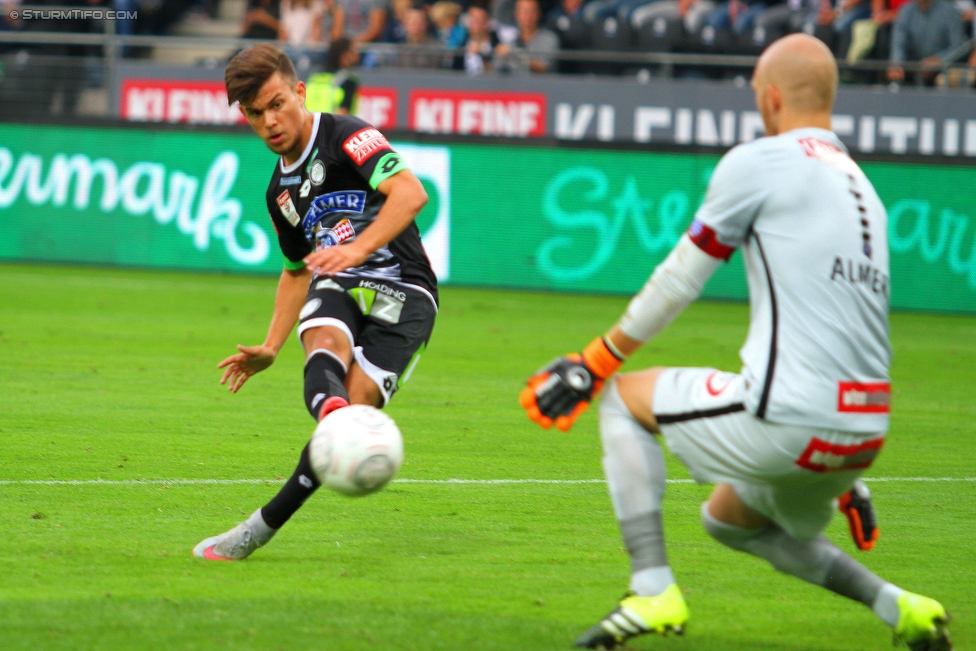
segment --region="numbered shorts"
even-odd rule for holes
[[[384,280],[348,277],[315,278],[310,286],[306,302],[300,313],[298,336],[310,328],[332,326],[345,332],[353,346],[355,361],[380,389],[383,407],[409,378],[424,351],[429,340],[437,312],[437,307],[432,296],[422,288]]]
[[[652,406],[669,450],[684,463],[698,483],[729,483],[746,505],[775,522],[791,535],[801,540],[812,540],[827,526],[835,510],[835,499],[850,489],[855,479],[871,464],[883,445],[885,432],[867,434],[772,423],[758,418],[745,409],[745,382],[742,376],[706,368],[669,368],[657,379]]]

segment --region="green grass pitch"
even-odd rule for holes
[[[7,264],[0,269],[0,650],[160,649],[323,650],[369,649],[566,650],[575,636],[607,612],[627,586],[628,566],[605,489],[601,483],[491,484],[394,483],[375,496],[350,500],[322,489],[272,542],[244,563],[208,563],[190,558],[193,544],[240,521],[273,494],[276,484],[136,483],[131,480],[266,479],[287,477],[313,427],[302,402],[300,349],[292,339],[273,368],[254,378],[235,397],[218,385],[217,362],[241,343],[261,342],[272,304],[275,279]],[[433,340],[415,375],[389,408],[406,437],[405,479],[596,479],[602,476],[595,416],[588,412],[570,434],[541,430],[525,419],[516,398],[524,377],[557,354],[578,349],[617,318],[626,299],[446,288]],[[708,651],[862,651],[890,649],[890,634],[866,608],[778,574],[755,559],[726,550],[706,538],[696,512],[708,488],[677,482],[669,486],[665,514],[670,559],[693,614],[685,637],[637,639],[630,648]],[[976,318],[898,313],[893,318],[895,405],[890,440],[869,478],[974,478],[974,455]],[[976,649],[976,482],[878,481],[872,484],[884,534],[876,550],[856,557],[893,582],[942,600],[953,614],[956,649]],[[738,370],[737,351],[747,328],[747,306],[737,304],[697,303],[627,365],[705,365]],[[852,549],[841,517],[827,531],[843,548]],[[33,484],[24,481],[97,479],[123,483]],[[669,457],[669,476],[686,479],[685,469]]]

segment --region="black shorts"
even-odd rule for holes
[[[331,326],[345,331],[353,346],[355,361],[380,389],[383,407],[409,378],[425,349],[430,337],[437,313],[437,307],[431,294],[417,286],[360,277],[318,277],[311,283],[305,304],[300,313],[298,335],[313,327]]]

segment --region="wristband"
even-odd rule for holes
[[[624,359],[604,337],[597,337],[582,352],[583,360],[589,368],[598,378],[605,380],[615,373],[623,363]]]

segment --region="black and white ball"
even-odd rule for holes
[[[352,405],[332,411],[318,424],[310,442],[310,462],[320,482],[332,490],[351,496],[362,496],[379,490],[392,479],[403,463],[403,445],[400,431],[393,420],[377,408],[366,405]]]

